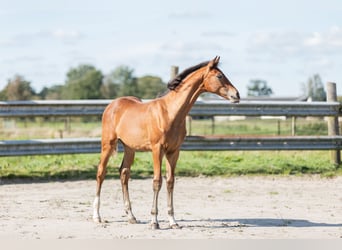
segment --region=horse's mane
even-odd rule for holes
[[[190,67],[186,69],[175,77],[175,78],[169,81],[167,85],[168,89],[173,90],[174,90],[180,85],[184,78],[185,78],[190,74],[195,71],[207,65],[211,61],[206,61],[194,66]]]

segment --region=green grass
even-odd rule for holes
[[[184,152],[181,152],[176,171],[176,176],[223,176],[246,175],[290,175],[317,174],[328,177],[342,174],[341,168],[337,169],[329,160],[329,152],[325,151],[247,151],[238,151],[230,152],[226,151],[214,152]],[[99,154],[83,154],[81,155],[66,155],[54,156],[50,155],[42,156],[6,157],[0,157],[0,178],[12,179],[15,178],[24,178],[34,180],[86,179],[95,179],[96,171],[99,158]],[[153,173],[152,161],[150,153],[137,153],[131,172],[131,178],[143,178],[152,177]],[[119,174],[118,170],[122,157],[122,153],[119,153],[115,158],[110,161],[107,173],[107,178],[118,178]]]
[[[323,176],[332,176],[341,174],[342,170],[330,163],[330,155],[328,151],[222,151],[218,152],[212,151],[202,152],[182,152],[176,170],[177,176],[219,176],[242,175],[266,175],[270,174],[279,175],[319,174]],[[97,166],[99,159],[99,154],[76,155],[5,157],[0,157],[0,178],[18,178],[41,179],[47,180],[52,179],[82,179],[95,178]],[[0,119],[0,139],[5,140],[57,138],[62,134],[63,138],[92,137],[101,137],[101,123],[99,117],[86,121],[79,118],[72,118],[68,121],[64,118],[53,118],[49,120],[37,118],[22,120],[23,119],[12,120]],[[255,117],[239,121],[215,121],[214,135],[241,136],[258,136],[291,135],[292,125],[292,119],[282,120],[262,120]],[[296,135],[327,135],[326,122],[320,119],[309,120],[298,118],[296,122]],[[132,178],[142,178],[151,177],[153,173],[151,153],[137,153],[131,174]],[[191,125],[187,123],[187,129],[193,135],[211,135],[213,131],[212,126],[212,120],[192,120]],[[107,176],[111,178],[119,178],[118,168],[123,155],[119,153],[117,157],[110,161]]]

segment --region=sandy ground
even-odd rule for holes
[[[121,191],[119,180],[105,180],[102,191],[102,197],[101,210],[104,223],[97,224],[92,221],[92,205],[95,189],[95,181],[82,181],[10,184],[0,183],[0,239],[124,239],[128,238],[149,239],[288,239],[296,238],[307,239],[342,239],[342,177],[331,178],[307,177],[244,177],[222,178],[177,178],[175,189],[175,216],[182,229],[169,229],[167,219],[165,181],[163,185],[159,200],[159,217],[161,230],[149,230],[150,211],[152,203],[152,179],[130,181],[130,192],[134,214],[140,222],[139,224],[128,224],[124,215]]]

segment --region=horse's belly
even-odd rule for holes
[[[132,136],[134,137],[129,136],[129,137],[126,136],[122,138],[120,136],[119,138],[120,140],[124,145],[129,147],[130,148],[134,149],[138,151],[150,151],[151,149],[151,145],[150,141],[141,139],[141,138]]]

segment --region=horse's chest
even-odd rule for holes
[[[186,133],[186,131],[185,122],[181,121],[176,121],[178,122],[168,120],[166,119],[157,119],[156,118],[155,123],[150,124],[149,129],[149,133],[151,140],[152,144],[160,144],[165,148],[175,148],[180,147],[180,146],[184,140]]]
[[[181,147],[179,146],[183,143],[186,133],[185,128],[180,128],[176,129],[170,129],[169,131],[165,131],[160,141],[162,142],[160,143],[167,145],[167,147]]]

